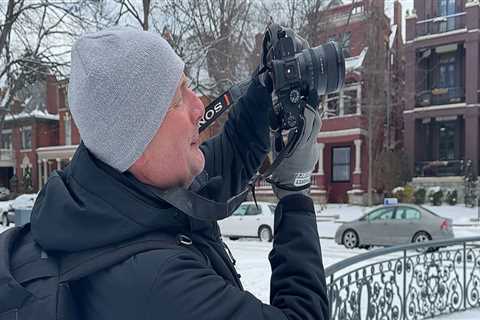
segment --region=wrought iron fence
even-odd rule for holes
[[[381,319],[385,320],[422,319],[429,318],[473,308],[480,307],[480,236],[467,238],[410,244],[375,250],[342,261],[326,269],[327,282],[330,305],[331,320]]]

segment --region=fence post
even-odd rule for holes
[[[403,273],[403,303],[402,307],[403,319],[405,320],[407,319],[406,314],[406,291],[406,251],[404,248],[403,253],[403,269],[402,267]]]
[[[464,310],[466,310],[467,296],[467,291],[466,272],[466,258],[467,260],[466,253],[466,242],[463,242],[463,276],[464,292],[463,296],[464,300]]]
[[[332,275],[330,276],[329,293],[328,291],[329,297],[329,319],[333,320],[332,316],[333,292],[333,287],[334,275],[332,272]]]

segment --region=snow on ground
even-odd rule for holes
[[[444,320],[451,320],[455,319],[456,320],[479,320],[480,318],[480,310],[478,309],[474,309],[466,311],[455,313],[435,318],[433,319]]]
[[[268,259],[268,254],[272,248],[272,243],[263,243],[253,239],[251,240],[242,239],[235,241],[225,239],[226,244],[230,249],[236,261],[237,270],[241,275],[241,279],[245,289],[251,292],[265,303],[269,303],[269,287],[271,272],[270,265]],[[349,250],[342,246],[336,245],[333,240],[327,239],[321,239],[323,263],[325,267],[357,254],[368,252],[363,249],[359,249]]]
[[[267,304],[269,300],[269,287],[271,272],[268,255],[272,247],[272,243],[263,243],[256,240],[241,239],[236,241],[225,240],[237,262],[236,266],[245,288]],[[372,208],[346,205],[328,204],[326,209],[320,211],[318,206],[317,224],[321,240],[323,261],[325,267],[355,255],[368,252],[364,249],[349,250],[336,244],[333,239],[335,232],[342,222],[357,219]],[[478,213],[477,208],[471,209],[459,205],[455,206],[426,207],[440,215],[453,219],[455,237],[480,236],[480,224],[470,221],[476,218]],[[451,319],[466,320],[480,320],[480,310],[471,310],[461,313],[457,313],[437,318],[443,320]],[[0,225],[0,232],[6,229]]]

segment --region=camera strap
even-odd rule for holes
[[[228,90],[218,97],[205,107],[205,111],[203,116],[199,123],[199,132],[203,131],[208,127],[226,111],[239,100],[242,95],[245,94],[252,80],[247,80],[233,86]]]

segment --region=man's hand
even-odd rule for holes
[[[307,194],[310,186],[311,174],[319,156],[319,149],[316,143],[317,136],[320,130],[320,126],[321,122],[318,110],[307,105],[304,112],[305,123],[301,134],[289,157],[287,155],[273,173],[271,179],[273,190],[277,197],[280,199],[290,194],[297,193],[302,193]]]

